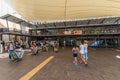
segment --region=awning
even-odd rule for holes
[[[4,28],[4,26],[1,22],[0,24],[0,28]]]
[[[0,18],[6,20],[7,20],[14,23],[22,25],[22,26],[33,27],[33,25],[26,21],[22,19],[21,19],[9,14],[5,14],[7,15],[4,15],[1,17]]]

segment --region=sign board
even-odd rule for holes
[[[68,35],[72,34],[72,31],[64,31],[63,34]]]
[[[75,30],[74,29],[73,34],[77,35],[82,34],[82,30]]]

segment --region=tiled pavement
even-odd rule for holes
[[[4,58],[0,59],[0,80],[18,80],[24,75],[35,67],[46,59],[50,56],[52,55],[56,57],[51,61],[44,67],[33,76],[30,80],[120,80],[120,59],[118,59],[117,60],[116,55],[120,55],[120,52],[110,48],[98,48],[94,49],[90,48],[89,51],[89,65],[90,66],[86,67],[82,64],[79,63],[77,66],[73,65],[72,61],[73,57],[72,58],[71,48],[66,48],[68,49],[62,49],[57,53],[52,52],[54,51],[44,52],[41,53],[37,56],[28,55],[31,53],[26,51],[26,52],[24,56],[24,60],[23,60],[19,62],[13,62],[8,59],[9,58]]]

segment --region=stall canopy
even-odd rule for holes
[[[6,14],[0,17],[0,18],[6,20],[10,21],[14,23],[19,24],[23,26],[30,27],[32,27],[32,23],[31,25],[29,22],[22,19],[16,17],[10,14]]]
[[[98,17],[107,16],[120,16],[120,0],[5,0],[6,2],[7,3],[14,9],[22,16],[26,19],[32,21],[46,21],[63,20],[75,19],[86,18]]]

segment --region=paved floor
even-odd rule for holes
[[[54,51],[44,52],[41,53],[37,56],[28,55],[31,53],[26,51],[24,56],[24,60],[23,60],[19,62],[13,62],[8,59],[9,58],[4,58],[0,59],[0,80],[18,80],[34,68],[45,60],[50,56],[54,56],[54,59],[52,60],[45,66],[33,76],[30,80],[120,80],[120,59],[116,58],[116,55],[120,55],[120,51],[115,50],[117,49],[105,48],[95,48],[97,49],[91,48],[89,50],[89,66],[87,67],[84,66],[84,64],[80,64],[80,62],[77,66],[73,65],[72,61],[73,57],[72,58],[71,48],[65,48],[67,49],[62,49],[57,53],[52,52]]]
[[[0,58],[8,58],[9,56],[9,54],[7,52],[5,53],[0,54]]]

